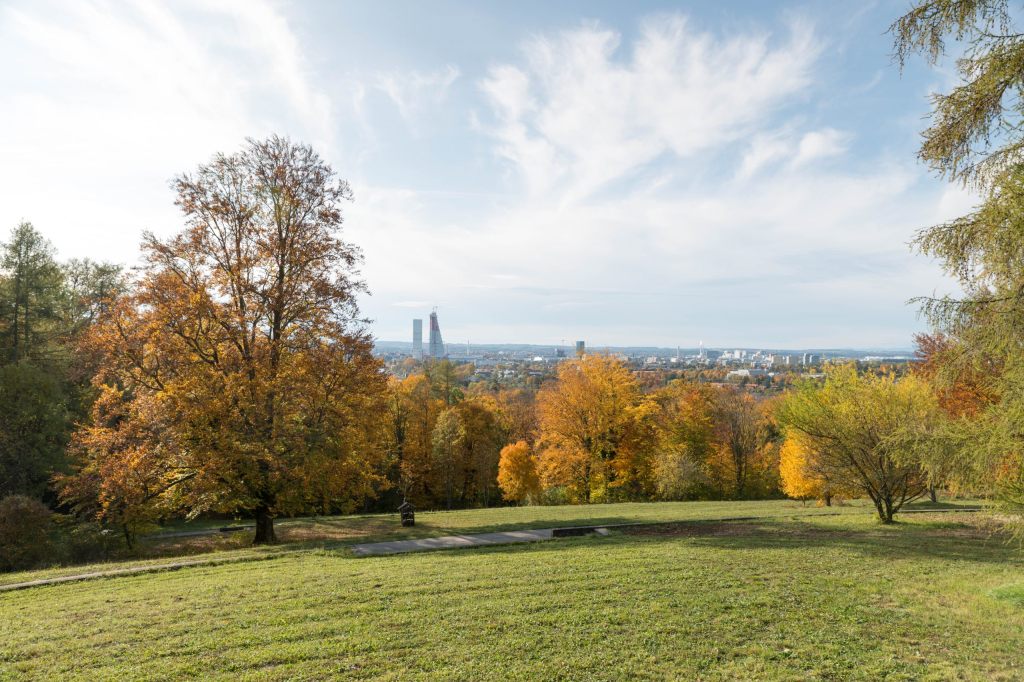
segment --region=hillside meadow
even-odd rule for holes
[[[878,524],[863,507],[842,507],[838,516],[778,503],[758,503],[777,513],[753,514],[746,504],[722,505],[711,511],[701,505],[647,505],[621,506],[446,513],[435,527],[417,526],[417,533],[457,528],[480,530],[574,518],[634,519],[643,514],[656,524],[595,536],[522,545],[356,559],[342,543],[315,548],[298,545],[269,559],[43,587],[0,594],[0,678],[9,679],[177,679],[200,676],[217,679],[597,679],[1019,679],[1024,673],[1024,557],[985,513],[904,514],[892,527]],[[379,516],[376,537],[391,537]]]
[[[193,521],[175,521],[141,536],[134,554],[101,563],[55,566],[38,570],[0,573],[0,585],[100,570],[112,570],[128,566],[159,565],[186,557],[197,560],[228,561],[273,557],[283,553],[323,548],[333,549],[357,542],[369,542],[562,526],[707,520],[755,516],[759,518],[871,513],[867,500],[852,500],[830,508],[789,500],[677,502],[546,506],[501,507],[467,510],[417,512],[415,527],[401,527],[398,514],[367,514],[284,518],[277,522],[280,544],[252,547],[252,520],[197,519]],[[225,526],[244,526],[244,532],[228,533],[211,532]],[[974,500],[959,500],[937,506],[978,506]],[[931,503],[921,502],[911,505],[910,509],[926,509]],[[190,535],[198,531],[212,531],[206,535]]]

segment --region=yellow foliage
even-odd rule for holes
[[[524,441],[518,441],[501,449],[497,479],[505,500],[521,502],[540,493],[540,482],[536,461],[530,452],[528,444]]]
[[[826,483],[823,477],[813,472],[810,460],[812,454],[806,443],[802,442],[797,436],[789,435],[781,447],[779,468],[783,489],[786,495],[792,498],[803,500],[820,498],[824,496],[826,489]]]
[[[541,476],[545,487],[565,486],[570,497],[585,502],[606,497],[610,489],[621,489],[635,496],[648,486],[651,480],[648,441],[652,430],[646,427],[653,408],[644,397],[635,376],[619,360],[603,355],[589,355],[580,359],[561,363],[557,380],[542,388],[537,399],[541,454]]]

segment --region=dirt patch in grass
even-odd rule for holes
[[[623,528],[622,532],[627,535],[654,537],[768,537],[823,540],[832,539],[888,537],[897,526],[884,526],[862,527],[855,530],[841,527],[794,520],[788,521],[691,521],[656,524]],[[926,538],[940,538],[964,540],[1004,541],[1009,537],[1004,525],[986,515],[972,514],[921,514],[907,519],[902,523],[913,524],[915,536]]]
[[[639,536],[674,537],[742,536],[767,533],[766,529],[762,525],[748,522],[679,522],[627,528],[623,529],[624,534]]]

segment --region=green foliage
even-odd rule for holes
[[[932,435],[941,418],[935,396],[924,381],[909,376],[897,382],[893,377],[858,376],[854,365],[830,368],[824,386],[808,382],[784,398],[779,417],[783,424],[799,433],[808,448],[814,452],[815,470],[839,489],[858,491],[871,499],[882,522],[891,524],[894,514],[905,504],[927,491],[928,476],[921,463],[933,446]]]
[[[51,475],[63,468],[68,434],[71,426],[64,389],[51,373],[24,362],[0,367],[0,495],[23,494],[41,498],[46,493]]]
[[[0,250],[0,495],[18,493],[52,499],[48,484],[53,475],[66,469],[65,451],[72,421],[87,416],[93,395],[87,383],[93,371],[91,358],[77,347],[79,337],[124,285],[120,266],[76,259],[64,265],[55,262],[53,246],[28,222],[17,226]]]
[[[40,501],[21,495],[8,495],[0,500],[0,571],[18,570],[35,567],[50,557],[52,550],[51,533],[53,529],[51,512]]]
[[[938,259],[950,275],[957,278],[966,296],[959,298],[923,299],[923,309],[935,326],[952,338],[953,353],[947,352],[942,373],[949,384],[964,376],[981,377],[980,386],[992,401],[977,419],[961,419],[947,441],[957,476],[977,482],[984,479],[1009,506],[1024,511],[1024,470],[1020,458],[1024,442],[1019,426],[1024,420],[1024,361],[1019,350],[1024,342],[1024,146],[1024,35],[1018,30],[1006,0],[924,0],[893,25],[897,54],[902,62],[915,53],[923,53],[934,64],[946,53],[945,39],[951,36],[964,45],[964,54],[956,61],[961,82],[951,92],[934,95],[931,125],[925,132],[919,156],[945,177],[971,186],[983,196],[980,206],[970,214],[920,231],[914,245],[923,253]]]
[[[63,300],[63,278],[61,269],[54,258],[55,248],[29,223],[22,223],[13,230],[9,241],[4,243],[0,266],[2,273],[0,296],[0,355],[4,362],[16,362],[26,359],[41,360],[52,354],[61,330],[61,316]]]
[[[448,408],[439,415],[432,434],[432,451],[439,476],[445,495],[445,499],[448,509],[452,508],[457,471],[458,459],[458,453],[467,436],[457,409],[453,408]]]

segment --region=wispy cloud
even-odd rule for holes
[[[400,72],[394,71],[376,75],[373,85],[391,100],[407,123],[414,125],[427,103],[437,105],[444,101],[451,86],[460,76],[459,68],[448,64],[442,69],[425,74],[418,71]]]
[[[531,40],[524,47],[524,64],[495,66],[480,87],[494,108],[493,135],[498,142],[497,153],[514,165],[532,196],[557,191],[565,201],[583,198],[666,154],[685,160],[757,131],[769,113],[783,105],[810,83],[812,66],[821,49],[808,24],[793,22],[786,43],[773,47],[767,32],[720,38],[694,30],[683,16],[670,16],[644,22],[637,42],[624,49],[618,32],[595,25]]]
[[[0,6],[0,63],[19,66],[5,71],[5,101],[0,110],[0,143],[6,160],[0,166],[0,219],[8,225],[21,218],[32,219],[46,232],[65,229],[59,244],[67,252],[134,261],[140,229],[167,230],[178,221],[167,183],[171,177],[218,152],[238,147],[245,136],[281,132],[330,148],[334,142],[330,100],[314,85],[297,38],[276,5],[262,0],[162,3],[146,2],[112,3],[96,0],[82,0],[74,3],[24,2]],[[40,169],[41,156],[49,156],[45,178],[25,170]]]

